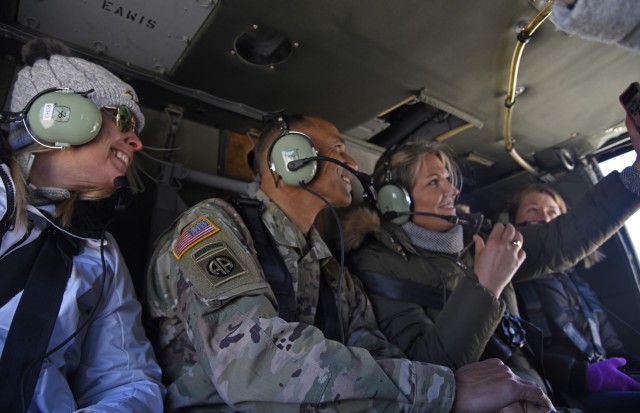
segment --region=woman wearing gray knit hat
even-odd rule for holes
[[[27,65],[18,72],[11,94],[11,112],[2,114],[2,120],[9,123],[8,149],[0,167],[0,338],[0,405],[8,411],[73,411],[84,408],[114,411],[161,412],[164,389],[160,383],[160,371],[140,321],[140,306],[136,299],[129,273],[114,238],[106,231],[106,225],[78,211],[105,211],[107,203],[96,202],[116,193],[116,181],[129,173],[134,154],[143,147],[137,134],[145,123],[133,88],[102,67],[71,55],[67,47],[55,41],[35,40],[24,46],[23,57]]]

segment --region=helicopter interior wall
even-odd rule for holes
[[[176,150],[168,153],[165,149],[170,140],[171,120],[166,112],[143,107],[146,123],[140,138],[144,145],[143,154],[136,154],[136,167],[144,185],[144,191],[133,196],[125,214],[118,217],[108,229],[116,238],[132,276],[137,291],[141,291],[149,255],[155,239],[164,231],[179,214],[181,207],[180,201],[190,206],[205,198],[219,196],[219,191],[213,187],[189,182],[181,178],[183,171],[182,166],[188,164],[190,168],[197,166],[199,171],[212,174],[218,173],[220,152],[220,130],[216,128],[188,120],[182,120],[177,127],[172,147]],[[184,149],[188,144],[189,150]]]
[[[145,148],[143,149],[145,156],[139,157],[146,167],[152,172],[156,168],[166,162],[172,162],[178,164],[187,165],[191,168],[207,173],[216,174],[220,172],[218,162],[220,155],[220,137],[221,133],[219,129],[186,119],[175,119],[175,130],[172,130],[172,118],[164,111],[160,111],[144,107],[143,111],[146,120],[144,129],[140,135]]]

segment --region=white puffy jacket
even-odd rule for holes
[[[108,233],[104,247],[105,271],[101,263],[99,239],[81,239],[82,250],[73,260],[73,268],[65,290],[61,306],[48,348],[51,349],[76,332],[99,301],[98,307],[90,322],[65,346],[44,360],[29,412],[163,412],[162,402],[165,390],[161,383],[161,372],[141,324],[141,307],[136,298],[128,270],[113,237]],[[36,224],[28,238],[21,242],[26,228],[16,228],[2,236],[0,248],[0,258],[17,243],[18,249],[37,238],[46,222],[45,218],[33,207],[28,209],[37,214]],[[22,294],[21,291],[0,309],[0,352],[3,349],[12,320]],[[7,210],[7,190],[0,179],[0,220]],[[0,165],[7,173],[5,165]]]

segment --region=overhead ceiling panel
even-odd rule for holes
[[[168,0],[164,1],[130,0],[115,1],[109,0],[94,1],[80,0],[20,0],[18,11],[18,22],[27,28],[35,30],[46,35],[60,39],[94,52],[152,72],[163,74],[171,71],[208,15],[214,11],[219,0]]]

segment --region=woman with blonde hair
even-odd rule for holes
[[[488,356],[498,356],[518,375],[545,385],[541,372],[541,360],[531,351],[536,343],[519,316],[517,301],[511,280],[529,279],[569,267],[593,252],[623,225],[626,219],[640,208],[640,159],[620,173],[612,173],[592,188],[578,205],[566,214],[543,225],[516,228],[511,224],[496,224],[485,242],[477,233],[477,221],[459,215],[456,206],[460,186],[453,158],[437,145],[422,140],[402,144],[379,159],[373,173],[378,189],[378,208],[361,208],[350,213],[345,220],[345,245],[349,252],[349,269],[363,281],[381,329],[386,336],[413,360],[442,364],[454,369]],[[640,151],[640,134],[627,116],[627,125],[636,154]]]
[[[102,67],[71,55],[63,44],[50,40],[34,40],[23,47],[25,65],[18,73],[11,90],[11,112],[1,114],[3,121],[9,123],[8,139],[5,143],[0,168],[0,315],[0,403],[6,411],[24,412],[72,411],[87,409],[94,411],[162,412],[163,387],[160,382],[160,371],[140,321],[140,306],[136,299],[129,273],[114,238],[106,230],[110,209],[122,209],[122,193],[135,153],[143,147],[138,135],[145,122],[133,88]],[[110,203],[104,201],[113,193],[117,198]]]

